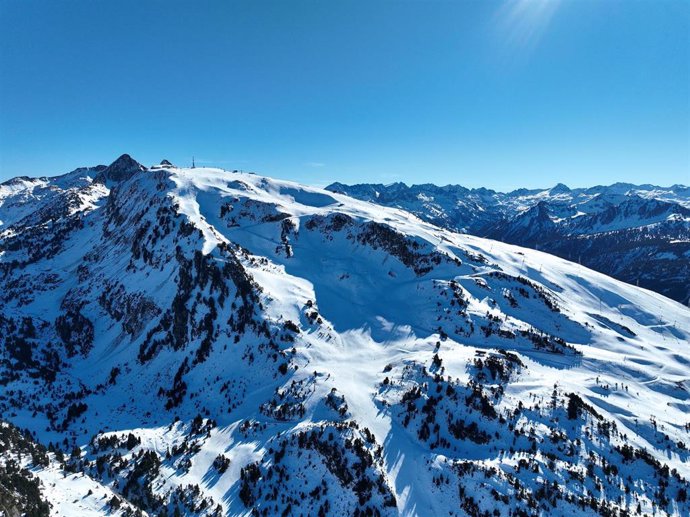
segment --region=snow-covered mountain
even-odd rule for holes
[[[0,494],[21,510],[34,485],[55,515],[119,514],[178,515],[603,515],[688,515],[690,467],[690,309],[670,299],[541,252],[442,229],[405,211],[294,183],[216,169],[181,169],[166,162],[146,169],[126,155],[107,167],[84,168],[55,178],[17,178],[0,186],[0,409],[7,424],[0,431],[0,477]]]
[[[467,189],[458,185],[439,186],[428,184],[408,186],[402,183],[387,185],[374,184],[352,185],[334,183],[326,189],[365,200],[410,211],[425,221],[456,231],[482,236],[545,251],[575,261],[616,278],[654,290],[685,304],[690,300],[690,222],[690,187],[676,185],[666,188],[650,185],[634,185],[625,183],[581,189],[571,189],[561,183],[548,190],[519,190],[503,193],[485,189]]]

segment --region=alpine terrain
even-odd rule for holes
[[[639,282],[683,301],[688,297],[688,193],[659,196],[611,192],[552,195],[517,214],[518,201],[493,205],[494,194],[466,210],[493,237],[543,248],[576,261],[456,231],[466,228],[462,216],[450,211],[428,212],[425,204],[403,204],[411,212],[296,183],[218,169],[177,167],[166,161],[147,168],[125,154],[110,165],[82,168],[55,178],[18,177],[0,186],[0,515],[299,516],[690,516],[690,309],[665,296],[588,269],[585,264],[607,271],[598,261],[604,247],[630,259],[622,269],[640,267]],[[635,252],[669,256],[655,279]]]
[[[408,186],[403,183],[348,185],[334,183],[326,189],[365,200],[410,211],[425,221],[456,231],[482,236],[545,251],[581,264],[624,281],[656,291],[685,304],[690,301],[690,186],[676,185],[666,188],[653,185],[635,185],[626,183],[575,189],[559,184],[550,189],[521,189],[506,193],[485,189],[468,189],[458,185],[439,186],[428,184]]]

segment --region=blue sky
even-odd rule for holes
[[[314,184],[366,182],[451,183],[500,189],[551,186],[559,182],[578,187],[618,181],[690,184],[690,2],[686,0],[570,0],[350,2],[186,2],[24,1],[0,0],[0,180],[19,175],[54,175],[85,165],[109,162],[125,151],[147,165],[166,159],[187,165],[195,155],[198,164],[248,170]]]

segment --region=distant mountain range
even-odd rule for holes
[[[522,189],[504,193],[482,188],[468,189],[458,185],[439,186],[430,184],[408,186],[403,183],[347,185],[333,182],[326,189],[364,200],[409,211],[424,220],[449,229],[545,251],[576,262],[619,279],[656,291],[683,303],[688,303],[690,296],[690,187],[679,185],[668,187],[619,183],[608,186],[572,189],[561,183],[550,189]]]

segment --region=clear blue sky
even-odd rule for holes
[[[358,182],[456,183],[500,189],[547,186],[560,182],[576,187],[617,181],[690,184],[690,0],[524,0],[510,1],[302,2],[38,1],[0,0],[0,180],[17,175],[55,175],[87,164],[108,163],[125,151],[147,165],[166,159],[187,165],[194,154],[199,164],[248,170],[309,183]]]

